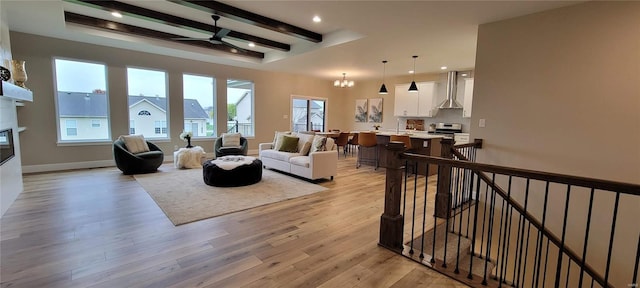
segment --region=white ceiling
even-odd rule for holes
[[[382,73],[382,60],[389,60],[386,67],[387,75],[407,75],[413,64],[411,56],[418,55],[416,66],[417,73],[441,72],[440,66],[449,66],[448,70],[462,70],[474,67],[478,25],[578,3],[574,1],[222,1],[226,4],[323,34],[323,42],[317,44],[225,18],[218,22],[218,26],[290,44],[292,52],[281,52],[258,47],[249,49],[265,52],[265,59],[260,61],[167,41],[143,38],[96,30],[64,23],[64,10],[95,17],[113,20],[107,12],[57,0],[37,1],[14,1],[0,0],[1,8],[5,10],[10,30],[64,39],[180,57],[215,63],[272,71],[279,71],[307,75],[329,79],[340,79],[344,71],[349,79],[356,80],[380,78]],[[212,22],[209,14],[166,1],[121,0],[127,3],[206,23]],[[192,37],[207,37],[211,36],[162,25],[124,17],[122,21],[130,24]],[[315,14],[322,17],[322,23],[313,23],[311,19]],[[241,47],[246,47],[246,43],[226,40]]]

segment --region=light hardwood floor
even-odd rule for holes
[[[25,190],[1,219],[0,236],[0,287],[314,287],[463,287],[467,286],[378,246],[379,219],[383,209],[384,169],[375,170],[368,165],[355,170],[355,156],[339,160],[338,176],[334,180],[318,183],[330,190],[303,197],[175,227],[133,177],[122,175],[116,167],[29,175],[24,176]]]

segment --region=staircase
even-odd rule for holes
[[[385,211],[381,217],[380,232],[380,245],[473,287],[638,287],[640,259],[640,225],[633,221],[621,220],[619,211],[636,211],[640,203],[640,185],[624,183],[474,163],[475,149],[481,148],[481,142],[454,147],[450,141],[442,140],[443,158],[404,153],[402,144],[390,143],[386,148],[389,156],[384,165],[387,175],[385,191]],[[437,179],[416,175],[407,175],[405,165],[436,165],[438,169]],[[602,219],[610,220],[610,224],[602,225]],[[597,244],[608,239],[608,245]]]

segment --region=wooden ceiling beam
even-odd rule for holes
[[[186,0],[169,0],[169,1],[202,11],[209,13],[216,14],[231,19],[292,36],[316,43],[322,42],[322,35],[309,30],[260,15],[216,1]]]
[[[204,23],[140,7],[121,2],[115,1],[75,0],[66,0],[67,2],[80,4],[107,11],[117,11],[122,14],[158,23],[170,25],[176,27],[182,28],[201,33],[218,33],[214,29],[213,23]],[[290,51],[290,46],[291,45],[232,30],[225,37],[237,40],[251,42],[259,46],[286,52]],[[224,28],[218,27],[219,30]]]
[[[222,45],[214,45],[206,41],[183,41],[173,40],[173,38],[180,38],[184,36],[158,31],[141,27],[96,18],[65,11],[65,22],[77,24],[131,35],[141,36],[188,45],[225,52],[230,54],[250,57],[260,59],[264,59],[264,53],[244,49],[240,50]]]

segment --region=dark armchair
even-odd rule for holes
[[[223,147],[222,137],[218,137],[214,145],[215,156],[218,157],[232,155],[247,155],[248,149],[248,142],[246,138],[240,136],[240,146]]]
[[[164,157],[162,150],[152,143],[147,141],[150,151],[134,154],[128,151],[123,140],[119,139],[113,143],[113,153],[116,165],[125,175],[137,174],[154,172],[163,163]]]

